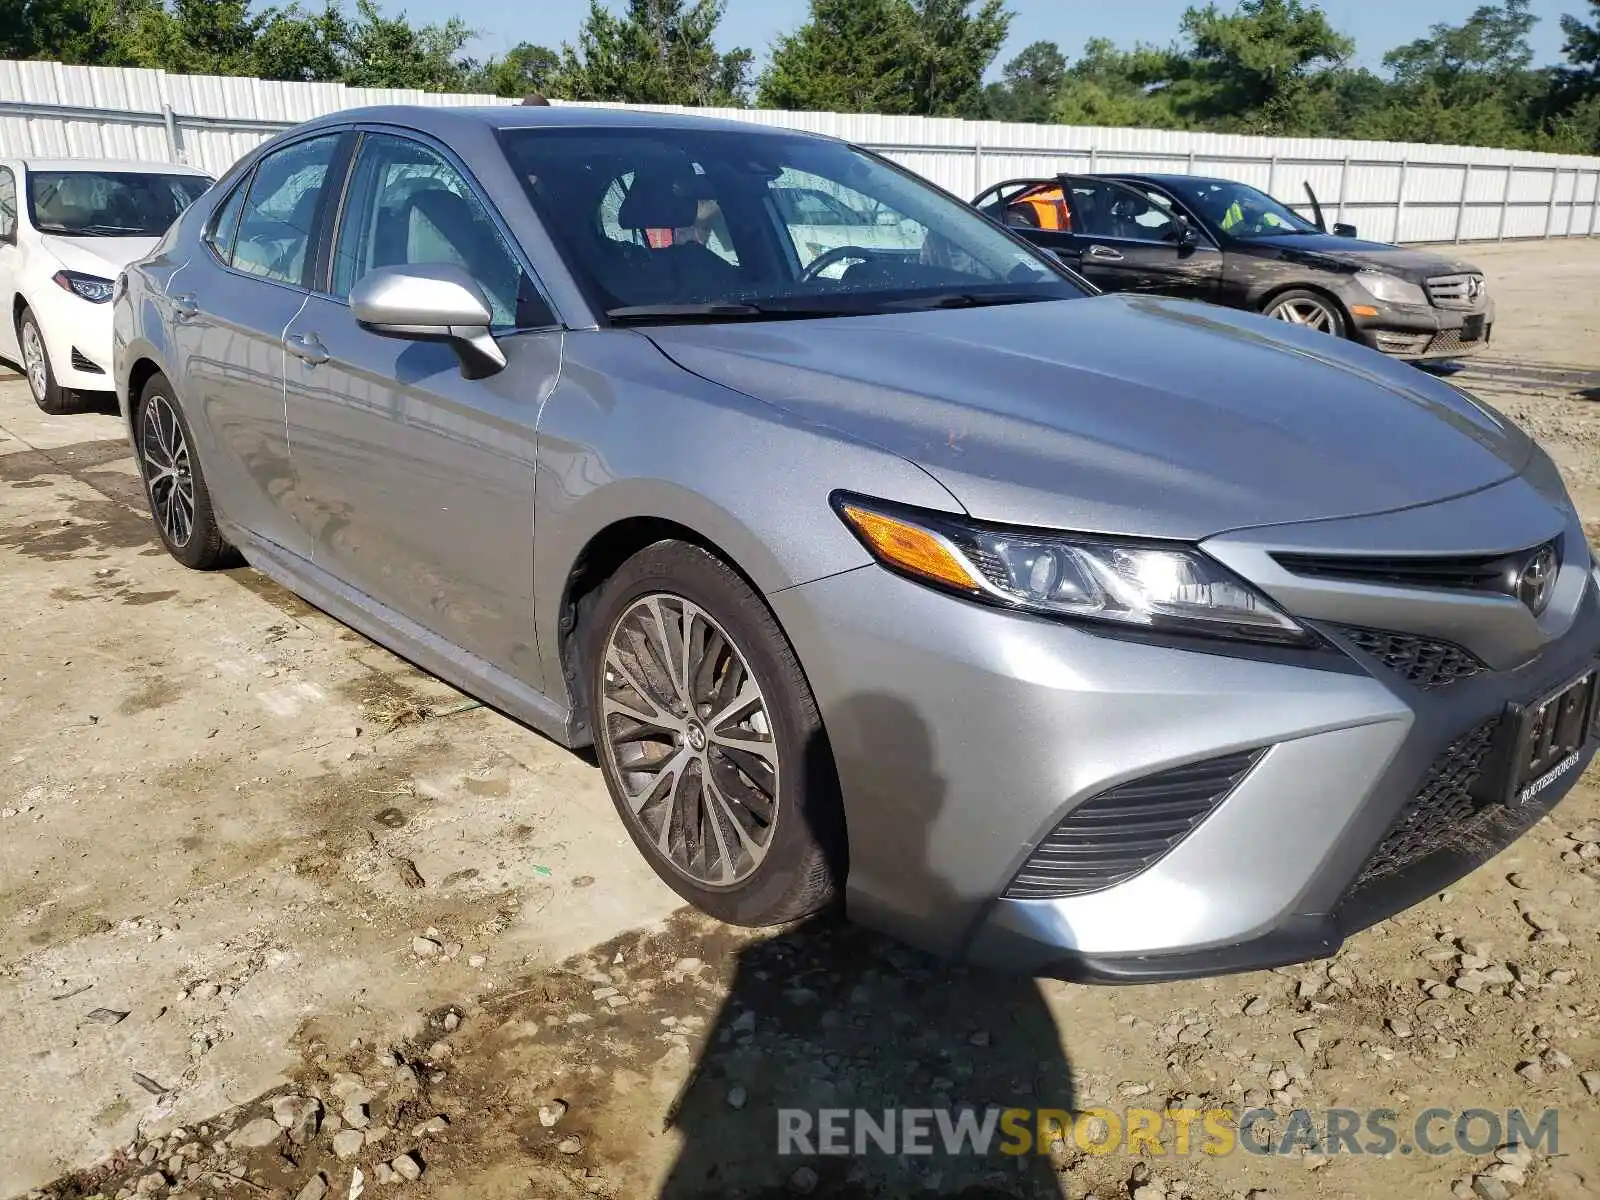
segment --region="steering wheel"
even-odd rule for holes
[[[840,262],[852,259],[868,261],[882,256],[880,251],[853,245],[844,245],[825,251],[812,260],[802,271],[799,277],[799,282],[811,282],[824,270]]]

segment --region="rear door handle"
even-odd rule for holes
[[[309,365],[316,365],[326,362],[330,357],[328,352],[314,333],[289,335],[285,340],[285,346],[288,351]]]
[[[182,293],[171,297],[176,319],[181,320],[187,320],[197,315],[199,310],[196,296],[192,293]]]
[[[1110,262],[1123,261],[1125,256],[1120,252],[1110,247],[1098,244],[1088,247],[1087,256],[1093,259]]]

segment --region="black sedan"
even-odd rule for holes
[[[1182,175],[1101,174],[1013,180],[990,187],[973,201],[976,208],[1066,261],[1105,291],[1140,291],[1198,299],[1249,310],[1357,340],[1392,356],[1416,360],[1457,358],[1482,349],[1491,337],[1494,312],[1482,272],[1471,264],[1430,252],[1359,240],[1353,226],[1337,225],[1328,233],[1313,195],[1316,224],[1263,192],[1235,181]]]

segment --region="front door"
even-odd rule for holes
[[[1215,299],[1222,272],[1222,255],[1201,230],[1192,229],[1193,241],[1180,242],[1180,225],[1172,209],[1125,185],[1092,177],[1071,178],[1066,194],[1072,215],[1072,239],[1078,249],[1081,272],[1104,291],[1141,292],[1203,300]]]
[[[561,333],[477,192],[440,152],[413,139],[385,133],[367,133],[356,156],[325,294],[314,294],[286,329],[288,422],[298,485],[296,509],[313,533],[315,563],[361,593],[535,688],[541,685],[532,609],[535,426],[539,407],[560,373]],[[445,344],[380,336],[357,325],[345,299],[354,284],[374,268],[442,263],[463,267],[490,300],[507,368],[483,380],[464,379],[455,352]]]
[[[253,173],[219,206],[205,237],[208,253],[197,255],[171,279],[167,297],[175,354],[175,387],[199,442],[198,452],[225,520],[246,530],[252,536],[306,559],[311,557],[311,537],[293,516],[294,478],[285,423],[283,336],[308,296],[303,284],[310,269],[316,228],[333,165],[342,151],[339,134],[294,143],[263,158]]]
[[[17,283],[21,269],[19,199],[18,182],[12,168],[0,166],[0,297],[13,297],[19,290]],[[0,313],[0,356],[20,366],[21,354],[18,342],[16,323],[10,311]]]

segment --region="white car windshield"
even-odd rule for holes
[[[208,189],[212,180],[200,175],[98,171],[29,171],[28,176],[28,205],[31,224],[40,232],[72,236],[160,236],[185,209]]]
[[[840,142],[766,133],[647,128],[507,129],[500,134],[507,154],[562,255],[599,308],[618,319],[844,314],[1061,299],[1085,294],[1062,268],[958,201],[889,163]]]

